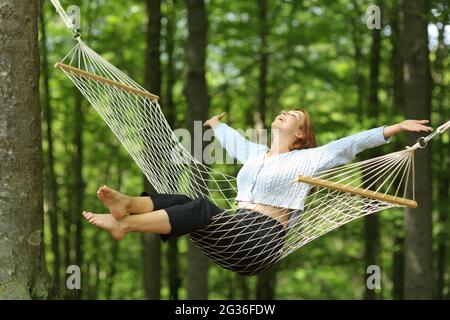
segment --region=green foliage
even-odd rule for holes
[[[354,37],[357,32],[361,42],[364,108],[367,113],[367,88],[371,35],[363,18],[364,10],[374,1],[324,0],[282,1],[269,0],[268,47],[269,58],[267,116],[269,120],[282,109],[304,107],[313,117],[319,145],[369,127],[397,122],[405,118],[400,107],[393,104],[391,55],[392,43],[389,11],[392,4],[383,7],[383,19],[380,86],[380,118],[372,119],[358,113]],[[209,0],[207,4],[208,20],[207,79],[211,103],[211,115],[228,109],[226,120],[238,129],[252,126],[258,103],[259,49],[260,45],[257,1]],[[290,255],[278,265],[276,298],[295,299],[361,299],[365,289],[365,274],[363,220],[358,220],[331,232]],[[47,21],[47,42],[50,77],[50,100],[53,113],[52,127],[58,200],[58,209],[62,283],[64,287],[66,263],[75,264],[75,223],[82,213],[74,211],[74,165],[75,89],[62,73],[50,67],[63,58],[74,43],[47,0],[43,11]],[[97,0],[69,2],[81,6],[83,39],[95,50],[140,83],[144,83],[147,18],[144,1]],[[107,233],[97,230],[83,221],[82,245],[84,256],[82,298],[109,299],[144,299],[141,238],[134,234],[121,241],[114,256],[114,242]],[[91,106],[83,98],[83,178],[84,182],[83,207],[94,212],[106,212],[96,196],[97,187],[105,184],[131,195],[138,195],[143,190],[142,173]],[[174,45],[175,83],[172,87],[177,116],[176,127],[184,127],[187,107],[184,94],[187,27],[186,9],[183,1],[162,1],[162,93],[166,90],[167,43],[166,30],[169,14],[173,11],[176,22]],[[381,220],[381,241],[382,298],[392,299],[394,237],[402,233],[402,211],[393,209],[378,214]],[[450,77],[448,33],[440,66],[435,64],[437,46],[431,47],[432,68],[440,83],[433,92],[433,106],[432,123],[439,123],[449,118],[449,101],[448,88]],[[210,263],[209,283],[211,299],[243,297],[243,278]],[[179,256],[181,284],[180,298],[186,298],[186,264],[187,238],[179,241]],[[167,259],[162,258],[162,299],[169,299]],[[51,238],[49,219],[46,215],[47,262],[51,267],[54,257],[50,244]],[[434,1],[430,23],[437,23],[442,17],[440,2]],[[257,278],[248,276],[246,283],[253,299]],[[219,165],[215,169],[234,175],[238,167]],[[434,233],[450,229],[435,218]],[[402,148],[405,143],[401,141],[385,147],[386,152]],[[447,166],[433,172],[435,177],[450,175]],[[45,161],[48,171],[48,142],[44,136]],[[165,243],[162,247],[162,257],[166,256],[168,247]],[[439,168],[439,158],[434,157],[433,168]],[[437,197],[434,215],[438,215],[439,201]],[[447,263],[446,278],[448,283],[450,271]],[[434,179],[434,190],[438,188],[438,178]],[[449,145],[448,134],[442,143]],[[67,298],[73,297],[73,293],[65,292]],[[46,196],[50,192],[46,179]],[[439,22],[450,27],[448,20]],[[443,243],[450,245],[448,235]],[[108,297],[109,282],[112,290]],[[364,123],[358,122],[362,115]],[[113,264],[117,270],[112,274]],[[62,1],[64,7],[70,3]]]

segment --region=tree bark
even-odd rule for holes
[[[439,203],[438,210],[438,222],[440,226],[437,238],[438,245],[437,248],[437,287],[436,289],[437,299],[445,299],[445,277],[447,262],[446,256],[447,252],[448,223],[449,193],[450,178],[448,172],[450,165],[449,149],[450,144],[446,142],[442,134],[437,142],[439,151],[437,155],[439,159],[440,166],[438,172],[438,198]],[[438,105],[436,109],[443,119],[449,119],[449,112],[445,110],[445,103],[448,90],[445,83],[445,72],[446,68],[444,64],[444,59],[449,51],[444,42],[444,34],[445,18],[444,18],[440,25],[438,39],[438,47],[436,51],[436,59],[434,64],[434,68],[436,97],[435,101]],[[442,13],[441,17],[448,17],[448,9]]]
[[[166,29],[165,46],[167,55],[166,74],[166,84],[164,100],[165,102],[165,116],[171,128],[177,128],[176,115],[177,109],[173,97],[173,88],[175,84],[175,74],[174,53],[175,41],[176,19],[176,11],[177,1],[173,0],[171,1],[167,1],[167,18]],[[179,253],[178,246],[178,238],[168,239],[167,261],[168,269],[169,299],[178,300],[179,298],[179,290],[181,282],[179,271],[179,266],[178,257]]]
[[[415,155],[415,172],[418,173],[415,180],[416,190],[416,200],[419,205],[417,209],[405,209],[405,299],[433,299],[434,285],[432,255],[432,230],[431,209],[432,199],[431,192],[432,188],[431,179],[431,152],[432,142],[429,142],[428,147],[417,151]],[[406,117],[413,119],[430,119],[431,99],[431,81],[428,46],[427,19],[428,12],[426,0],[415,0],[413,1],[404,1],[403,5],[404,13],[404,30],[408,30],[408,34],[413,36],[404,37],[404,47],[409,49],[404,53],[405,67],[404,72]],[[407,139],[408,145],[412,145],[417,139],[419,135],[415,134],[410,134]]]
[[[379,101],[378,94],[380,85],[379,81],[380,69],[381,39],[381,29],[371,29],[372,37],[372,43],[370,59],[370,69],[369,78],[368,99],[367,122],[370,124],[369,127],[373,127],[379,116]],[[380,266],[380,224],[379,217],[376,213],[368,215],[364,219],[365,256],[364,277],[366,280],[367,276],[366,270],[368,266],[373,265]],[[365,300],[375,300],[378,296],[376,290],[367,286],[365,288]],[[378,150],[367,150],[364,157],[371,158],[378,156],[379,152]],[[376,185],[371,187],[376,189]]]
[[[268,7],[267,0],[258,0],[258,10],[259,32],[260,43],[259,54],[259,67],[258,90],[258,112],[260,116],[260,121],[263,127],[266,127],[267,95],[268,59],[269,61],[269,56],[267,40],[269,34],[268,17]],[[275,293],[276,267],[272,267],[260,273],[257,277],[256,295],[257,299],[274,299]]]
[[[273,265],[268,269],[263,271],[257,276],[256,295],[256,300],[275,300],[276,275],[276,271],[277,265]]]
[[[260,119],[264,127],[266,126],[267,96],[267,86],[268,64],[269,56],[267,39],[269,34],[268,17],[267,18],[268,7],[267,0],[257,0],[258,8],[259,34],[260,45],[259,52],[259,73],[258,84],[259,88],[258,95],[258,103]]]
[[[391,41],[392,45],[391,60],[393,99],[394,108],[398,113],[404,114],[404,95],[403,66],[404,63],[401,36],[402,38],[402,19],[401,0],[395,0],[393,6],[391,16],[391,24],[392,32]],[[393,290],[392,295],[395,300],[403,300],[404,284],[404,236],[403,232],[404,222],[403,216],[395,219],[394,224],[393,270],[392,278],[393,280]]]
[[[145,84],[148,91],[160,96],[161,88],[161,74],[160,51],[161,17],[161,0],[147,0],[146,5],[148,18],[147,29],[147,44],[146,61]],[[144,287],[146,298],[150,300],[159,300],[161,288],[161,244],[160,235],[156,234],[145,233],[141,235],[143,249],[142,253],[144,274]],[[144,185],[145,191],[155,191],[148,181],[143,175]]]
[[[165,70],[166,78],[166,84],[164,100],[165,109],[165,115],[168,122],[171,127],[174,128],[176,127],[176,107],[174,102],[173,93],[173,88],[175,84],[175,73],[174,52],[175,44],[176,18],[177,0],[167,1],[168,10],[167,8],[167,17],[166,30],[165,45],[167,56],[167,62]]]
[[[84,191],[85,187],[83,177],[83,136],[84,114],[82,100],[82,95],[76,88],[74,91],[75,98],[74,123],[74,142],[75,151],[73,161],[74,183],[73,187],[74,193],[74,203],[73,212],[72,212],[75,225],[75,237],[74,241],[75,245],[75,261],[82,271],[84,267],[83,254],[83,224],[81,212],[83,211]],[[76,290],[77,298],[82,298],[84,285],[83,282],[81,290]],[[86,279],[86,277],[82,277],[82,279]]]
[[[360,17],[362,13],[357,1],[353,0],[352,1],[356,13],[355,17],[351,19],[352,25],[352,35],[354,51],[355,73],[355,83],[357,90],[357,113],[359,122],[362,123],[364,118],[365,111],[364,107],[365,91],[365,80],[363,72],[363,66],[364,62],[362,50],[361,45],[362,40],[361,38],[360,21]]]
[[[204,0],[186,0],[188,19],[187,61],[187,76],[185,90],[189,111],[187,117],[187,125],[192,137],[194,137],[194,121],[205,121],[209,113],[210,99],[207,90],[207,86],[205,72],[205,66],[207,39],[207,19]],[[209,261],[205,254],[190,241],[189,241],[187,258],[188,256],[187,289],[188,299],[208,299],[208,271]]]
[[[43,187],[42,139],[39,100],[39,57],[37,37],[38,31],[38,2],[34,0],[0,0],[0,40],[1,44],[0,77],[0,105],[2,109],[0,113],[0,215],[2,219],[0,226],[0,299],[46,299],[59,297],[58,291],[48,273],[44,258]]]
[[[52,124],[53,118],[50,100],[49,75],[48,54],[47,45],[46,24],[44,10],[44,4],[42,0],[40,2],[40,17],[41,41],[42,54],[41,52],[42,62],[41,71],[43,79],[43,96],[42,101],[45,124],[45,131],[48,148],[47,151],[47,171],[46,179],[48,186],[48,215],[50,223],[51,239],[51,245],[53,256],[53,278],[58,289],[60,285],[60,264],[61,260],[59,247],[58,220],[57,202],[58,200],[58,188],[56,180],[53,143]]]

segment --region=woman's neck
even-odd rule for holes
[[[289,145],[290,144],[286,142],[286,139],[280,139],[280,135],[276,134],[272,136],[271,145],[271,146],[267,153],[271,155],[275,155],[290,151]]]

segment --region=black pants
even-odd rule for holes
[[[151,199],[154,205],[154,210],[165,209],[168,215],[171,226],[171,233],[167,235],[161,234],[161,238],[163,241],[191,233],[205,225],[209,222],[214,215],[223,212],[224,210],[216,206],[205,198],[201,198],[193,199],[185,195],[179,194],[169,194],[153,192],[142,192],[140,196],[150,196]]]
[[[203,197],[193,199],[185,195],[177,194],[168,194],[153,192],[142,192],[140,196],[149,196],[153,202],[155,210],[163,209],[167,212],[171,226],[170,234],[160,234],[162,241],[188,234],[193,241],[213,260],[223,267],[244,275],[253,275],[267,268],[277,260],[284,243],[286,232],[282,224],[273,218],[258,212],[247,209],[238,209],[234,213],[218,207],[208,199]]]

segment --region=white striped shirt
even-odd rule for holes
[[[235,200],[263,204],[292,209],[297,209],[290,217],[289,226],[296,222],[300,213],[304,208],[304,202],[311,188],[309,184],[295,182],[296,177],[300,175],[313,176],[317,172],[335,167],[352,161],[356,155],[364,150],[382,145],[390,142],[390,138],[386,139],[384,135],[384,125],[347,136],[318,147],[291,151],[268,157],[263,156],[269,149],[267,145],[254,143],[246,139],[236,130],[224,123],[221,123],[213,129],[216,138],[231,157],[240,161],[243,165],[237,176],[237,195]]]

